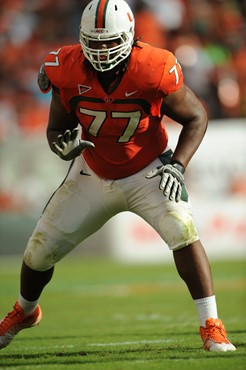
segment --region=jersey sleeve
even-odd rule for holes
[[[71,61],[74,58],[71,58],[71,54],[73,51],[73,46],[64,46],[56,50],[50,52],[46,57],[44,61],[43,67],[43,71],[45,75],[46,80],[48,79],[50,85],[56,93],[60,95],[62,103],[67,111],[70,112],[70,107],[68,103],[66,98],[65,89],[68,88],[71,83],[70,80],[71,74],[73,69],[71,65]],[[39,86],[43,93],[48,92],[43,89],[38,80]]]
[[[160,83],[158,90],[165,95],[167,95],[174,92],[178,90],[183,83],[183,76],[182,69],[176,57],[170,52],[168,52],[163,74]]]
[[[60,49],[53,51],[50,52],[46,57],[44,62],[44,66],[45,72],[51,84],[59,89],[61,86],[62,81],[61,78],[62,74],[61,73],[63,61],[64,51],[61,47]]]

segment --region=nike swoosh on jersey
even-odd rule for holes
[[[138,92],[139,91],[134,91],[132,92],[128,92],[130,93],[126,92],[125,95],[127,97],[129,97]]]
[[[80,172],[81,175],[90,176],[92,176],[90,174],[86,173],[82,170]]]

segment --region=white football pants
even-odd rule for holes
[[[109,180],[100,178],[92,172],[80,155],[73,163],[64,181],[50,199],[27,245],[24,256],[25,263],[32,269],[38,271],[44,271],[50,268],[86,238],[98,230],[112,217],[121,211],[130,211],[140,216],[156,230],[172,251],[185,247],[198,239],[198,235],[193,222],[190,200],[177,202],[166,199],[159,188],[160,176],[146,180],[145,175],[154,168],[162,164],[158,158],[145,168],[132,176],[117,180]]]

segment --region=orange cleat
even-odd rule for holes
[[[228,341],[227,336],[225,328],[221,320],[217,319],[210,318],[206,320],[206,327],[200,327],[200,334],[203,341],[205,350],[216,352],[236,351],[236,347],[231,343]]]
[[[5,347],[12,341],[14,337],[20,330],[32,327],[33,326],[38,325],[42,318],[42,312],[39,304],[36,308],[31,314],[25,315],[23,311],[18,302],[15,303],[13,311],[9,312],[5,318],[0,322],[0,349]]]

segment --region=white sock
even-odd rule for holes
[[[196,306],[200,320],[201,326],[205,327],[206,320],[210,318],[218,318],[217,310],[216,299],[214,295],[212,296],[194,300],[194,302]]]
[[[28,301],[19,294],[19,297],[18,302],[20,306],[23,310],[25,314],[29,314],[33,312],[37,306],[38,304],[38,300],[34,301]]]

